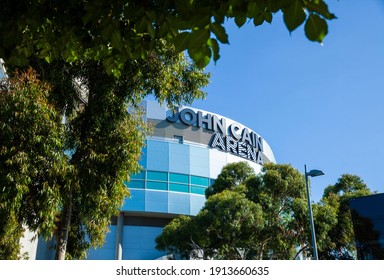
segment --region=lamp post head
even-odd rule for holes
[[[315,170],[311,170],[305,174],[308,176],[315,177],[317,176],[321,176],[325,174],[324,173],[323,171],[314,169]]]

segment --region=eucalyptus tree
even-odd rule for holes
[[[335,218],[335,222],[332,223],[327,235],[323,237],[319,247],[319,257],[323,259],[356,259],[357,254],[355,238],[352,220],[349,204],[349,199],[373,194],[369,188],[359,176],[348,174],[343,174],[334,185],[330,185],[326,188],[325,188],[323,196],[317,208],[327,208]],[[315,215],[315,224],[319,225],[324,224],[323,219]]]
[[[289,165],[269,164],[264,165],[261,173],[256,175],[251,167],[243,161],[225,166],[215,182],[206,192],[207,200],[205,205],[196,217],[183,217],[177,218],[164,228],[163,232],[157,239],[157,248],[184,257],[203,257],[217,259],[295,259],[299,252],[308,252],[310,236],[305,190],[305,185],[303,175]]]
[[[63,152],[64,144],[64,129],[54,107],[49,102],[50,88],[47,84],[37,80],[36,75],[33,71],[28,71],[2,83],[0,91],[0,187],[1,191],[0,200],[0,259],[16,259],[20,257],[20,238],[22,234],[24,225],[28,224],[29,228],[47,236],[52,235],[51,231],[55,224],[56,215],[60,204],[60,190],[65,180],[67,170],[66,157]]]
[[[230,259],[239,260],[252,258],[253,254],[257,249],[261,231],[264,225],[261,207],[248,200],[245,195],[234,191],[225,190],[210,197],[201,211],[194,217],[190,217],[182,216],[173,220],[164,229],[162,233],[156,240],[158,249],[183,258],[206,259]]]

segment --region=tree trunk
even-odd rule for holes
[[[62,215],[61,221],[59,225],[58,231],[56,239],[56,246],[55,259],[58,260],[65,260],[66,250],[67,249],[68,237],[71,223],[72,211],[72,191],[70,188],[69,193],[69,198],[66,204],[64,205]]]

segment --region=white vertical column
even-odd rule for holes
[[[122,212],[120,212],[118,216],[117,222],[116,235],[116,240],[115,259],[118,260],[122,260],[122,249],[123,237],[124,219],[124,213]]]

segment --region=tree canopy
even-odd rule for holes
[[[157,248],[182,257],[194,257],[220,259],[294,259],[297,254],[297,248],[308,249],[309,231],[305,192],[305,185],[302,174],[288,165],[266,164],[260,174],[255,175],[253,170],[245,161],[225,166],[215,182],[206,192],[207,200],[205,205],[196,217],[183,217],[177,218],[164,228],[163,232],[157,239]]]
[[[129,0],[109,1],[98,0],[92,1],[77,0],[63,1],[29,1],[23,0],[17,1],[3,0],[0,12],[0,55],[8,65],[30,65],[30,59],[36,56],[49,62],[59,59],[69,62],[85,59],[101,60],[108,73],[119,77],[126,61],[147,57],[164,41],[175,46],[176,52],[187,50],[189,55],[198,66],[202,67],[208,64],[212,57],[215,61],[219,59],[219,45],[230,43],[225,27],[225,21],[232,18],[239,27],[251,20],[255,26],[272,22],[274,16],[281,11],[287,29],[291,32],[304,23],[305,36],[312,41],[322,42],[328,31],[327,21],[335,18],[324,0],[228,0],[224,1],[214,0],[209,1],[203,0],[141,0],[133,1]]]
[[[320,238],[319,251],[319,257],[322,259],[356,259],[357,254],[356,249],[355,238],[351,214],[349,204],[349,199],[368,195],[373,193],[359,176],[348,174],[343,174],[334,185],[329,185],[324,191],[323,197],[319,204],[315,207],[321,211],[320,209],[328,209],[330,214],[320,216],[315,214],[315,223],[319,228],[315,229],[321,234],[322,230],[320,225],[327,225],[329,228],[327,235]],[[328,223],[323,219],[329,219],[332,215],[336,218],[334,223]]]

